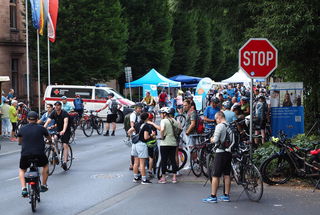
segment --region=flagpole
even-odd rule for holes
[[[51,70],[50,66],[51,68],[50,52],[50,47],[49,32],[48,33],[49,27],[48,29],[49,24],[48,26],[49,20],[48,22],[50,14],[49,15],[50,4],[48,0],[47,9],[47,38],[48,54],[48,86],[50,86],[51,82],[51,73],[50,68]]]
[[[26,65],[27,81],[27,106],[30,107],[30,82],[29,75],[30,77],[29,70],[29,41],[28,20],[28,0],[25,1],[26,13]]]
[[[41,108],[41,97],[40,82],[40,54],[39,39],[39,30],[37,30],[37,55],[38,71],[38,110],[39,108],[38,112],[40,116]]]

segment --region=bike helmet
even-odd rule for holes
[[[61,106],[63,104],[59,101],[57,101],[53,104],[56,106],[57,105]]]
[[[245,96],[244,96],[240,99],[247,102],[249,101],[249,98]]]
[[[168,107],[162,107],[159,112],[162,113],[168,113],[169,115],[170,111],[170,108]]]
[[[175,109],[174,108],[170,108],[170,114],[173,115],[175,114]]]
[[[38,119],[38,114],[34,111],[30,111],[27,116],[28,119],[30,120],[34,120]]]
[[[62,96],[61,99],[64,100],[68,98],[66,96]]]
[[[108,96],[114,97],[114,93],[109,93]]]
[[[210,100],[210,101],[216,103],[217,105],[220,101],[218,98],[214,97],[213,96]]]
[[[226,101],[222,103],[223,107],[225,107],[227,109],[231,109],[231,102],[230,101]]]
[[[19,102],[18,105],[19,106],[23,106],[25,104],[23,102]]]
[[[134,105],[136,107],[141,107],[142,109],[143,105],[143,104],[139,102]]]

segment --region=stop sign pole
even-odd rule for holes
[[[252,126],[253,104],[253,78],[267,78],[277,67],[278,53],[277,49],[273,46],[269,40],[265,38],[250,38],[239,50],[239,66],[247,75],[251,79],[250,88],[251,91],[250,96],[250,142],[252,142],[253,124]],[[252,147],[250,147],[251,151],[252,153]]]

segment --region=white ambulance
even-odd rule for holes
[[[105,106],[107,100],[107,96],[109,93],[113,93],[118,102],[122,104],[122,107],[118,113],[117,122],[123,122],[124,116],[126,114],[126,110],[131,109],[130,107],[135,103],[125,98],[112,88],[106,86],[102,84],[98,84],[95,86],[88,86],[66,85],[51,85],[47,87],[44,96],[44,101],[45,105],[49,103],[53,104],[57,101],[61,101],[61,96],[66,96],[69,103],[73,106],[73,102],[76,94],[80,95],[84,103],[84,109],[89,110],[96,110],[100,109]],[[99,117],[106,118],[107,114],[107,109],[102,110],[104,111],[99,112]]]

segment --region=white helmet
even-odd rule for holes
[[[168,107],[163,107],[160,109],[160,113],[168,113],[169,115],[170,111],[170,108]]]

